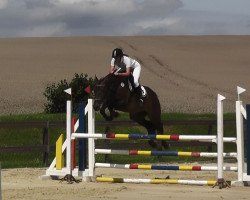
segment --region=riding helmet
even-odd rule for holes
[[[120,48],[115,48],[112,52],[112,58],[116,58],[114,59],[119,58],[123,57],[123,50]]]

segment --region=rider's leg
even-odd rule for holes
[[[140,103],[141,104],[143,103],[141,87],[139,83],[140,74],[141,70],[141,67],[139,63],[137,63],[136,66],[133,71],[134,84],[135,88],[134,87],[136,95],[138,100]]]
[[[139,63],[138,62],[135,68],[134,68],[133,72],[132,76],[133,75],[135,89],[136,88],[139,86],[139,80],[141,71],[141,67]]]
[[[140,84],[139,86],[135,88],[135,90],[136,96],[141,106],[143,103],[143,98]]]

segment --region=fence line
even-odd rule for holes
[[[12,122],[0,122],[0,129],[8,128],[13,129],[27,128],[31,128],[58,127],[65,127],[65,125],[66,121],[62,120],[57,120],[59,121],[32,121]],[[199,125],[216,126],[217,124],[216,120],[162,120],[162,122],[164,126],[178,125]],[[96,121],[96,126],[129,126],[139,126],[137,123],[129,120],[110,121],[106,121],[100,120],[102,121]],[[230,124],[234,125],[235,124],[235,120],[224,120],[224,125]]]
[[[0,153],[17,153],[24,152],[39,151],[43,153],[43,162],[44,166],[48,166],[49,153],[55,149],[55,145],[49,145],[49,128],[56,127],[61,128],[65,128],[65,123],[64,119],[59,121],[34,121],[12,122],[0,122],[0,129],[12,129],[35,128],[41,128],[43,136],[42,144],[40,145],[17,146],[0,147]],[[204,125],[208,126],[208,130],[207,135],[212,135],[213,127],[217,125],[215,120],[162,120],[164,126],[185,125]],[[108,126],[112,127],[116,126],[120,127],[133,126],[139,126],[138,124],[132,121],[126,120],[120,120],[118,121],[113,121],[109,122],[105,121],[96,121],[96,126]],[[180,142],[169,141],[170,146],[184,146],[188,143],[194,146],[207,146],[207,151],[210,152],[212,151],[212,144],[205,142],[197,144],[198,143],[194,141],[184,142],[186,141]],[[228,124],[235,125],[235,120],[224,120],[224,125]],[[98,145],[101,148],[107,146],[106,142],[100,146]]]

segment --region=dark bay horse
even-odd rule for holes
[[[144,87],[147,94],[144,99],[143,105],[141,105],[135,93],[129,87],[129,78],[127,77],[116,76],[113,74],[109,74],[103,78],[99,79],[96,78],[94,90],[95,99],[94,103],[94,107],[95,111],[99,111],[106,120],[113,120],[113,118],[117,116],[117,112],[115,110],[129,113],[130,119],[136,122],[147,129],[148,134],[163,134],[163,125],[161,119],[161,108],[159,100],[156,94],[153,90],[148,87]],[[154,148],[159,148],[159,142],[151,140],[150,139],[149,144]],[[109,110],[109,115],[106,114],[105,110]],[[162,142],[163,147],[165,147],[166,143]]]

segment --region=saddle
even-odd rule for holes
[[[129,78],[122,81],[117,89],[117,95],[121,97],[118,101],[117,103],[120,105],[127,105],[130,97],[134,95],[135,88],[133,78],[134,77],[130,78]],[[141,95],[144,99],[147,95],[147,93],[145,88],[143,87],[145,86],[140,86],[141,88]]]
[[[134,84],[133,82],[132,84],[128,78],[128,85],[130,92],[133,92],[135,87],[133,86]],[[143,85],[140,85],[142,94],[142,97],[145,98],[147,94],[146,90]],[[125,86],[123,82],[121,83],[121,87],[122,85]]]
[[[118,106],[124,106],[128,104],[130,97],[134,96],[135,95],[134,91],[135,91],[133,76],[132,75],[127,78],[123,77],[122,78],[118,84],[110,89],[112,90],[110,98],[111,102],[112,101],[111,105]],[[147,94],[146,90],[143,86],[139,86],[141,87],[141,95],[143,98],[147,96]]]

